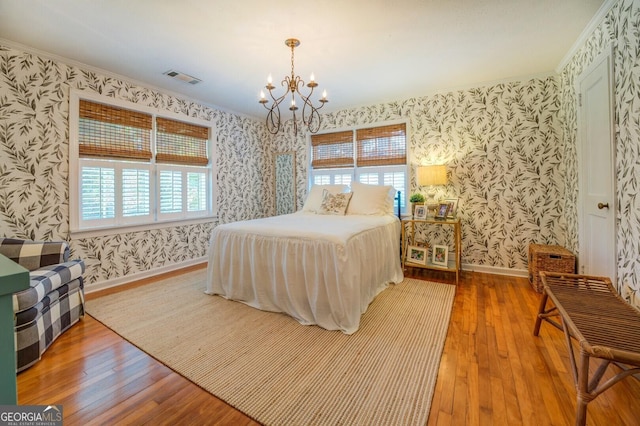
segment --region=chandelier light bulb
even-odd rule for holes
[[[322,97],[323,100],[326,100],[327,96],[327,94],[326,90],[323,90]]]
[[[270,86],[272,83],[272,76],[270,73],[267,78],[267,81]]]
[[[314,80],[314,75],[315,74],[311,73],[310,78],[310,82],[314,82],[315,78]]]

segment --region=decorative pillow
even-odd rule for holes
[[[323,192],[323,198],[320,209],[319,214],[336,215],[345,215],[350,200],[351,200],[353,193],[350,192],[346,193],[331,194],[328,190],[324,189]]]
[[[326,190],[332,194],[342,193],[347,192],[349,186],[345,185],[313,185],[305,201],[302,211],[307,212],[318,213],[320,210],[321,204],[323,200],[323,191]]]
[[[393,214],[393,203],[395,192],[394,187],[387,185],[370,185],[357,182],[351,182],[351,190],[353,194],[352,198],[348,206],[347,214],[374,215],[380,215]]]

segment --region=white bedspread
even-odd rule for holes
[[[350,335],[358,329],[361,315],[378,293],[390,283],[399,283],[404,279],[399,257],[400,222],[395,216],[362,216],[358,215],[334,216],[298,212],[292,214],[226,224],[215,227],[211,237],[206,292],[242,302],[262,310],[287,313],[303,324],[315,324],[329,330],[340,330]]]

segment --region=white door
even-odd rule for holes
[[[579,185],[579,249],[579,273],[590,275],[609,277],[615,284],[617,267],[616,261],[615,226],[616,209],[615,186],[615,157],[613,127],[613,94],[611,52],[610,48],[594,61],[593,65],[581,75],[577,82],[578,106]]]

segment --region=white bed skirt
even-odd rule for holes
[[[399,283],[404,279],[399,257],[400,222],[393,216],[331,216],[302,213],[293,214],[221,225],[214,228],[210,246],[206,293],[240,301],[261,310],[286,313],[305,325],[315,324],[329,330],[340,330],[348,335],[358,330],[361,315],[375,297],[390,283]]]

